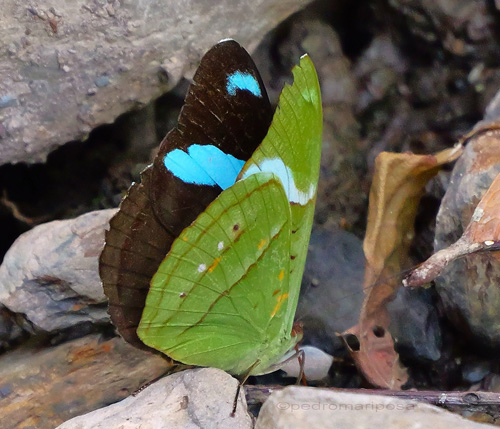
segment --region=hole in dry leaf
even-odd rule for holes
[[[376,337],[381,338],[385,335],[385,330],[383,327],[379,326],[374,326],[372,332],[373,330],[373,333]]]
[[[343,336],[345,342],[349,348],[353,351],[359,351],[360,349],[360,343],[357,337],[358,336],[356,336],[352,334],[348,334]]]

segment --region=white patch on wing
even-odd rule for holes
[[[292,170],[285,165],[282,159],[278,158],[274,158],[272,159],[266,159],[258,165],[251,165],[245,172],[242,177],[242,179],[260,172],[270,172],[278,176],[282,184],[288,199],[290,203],[297,203],[301,205],[306,205],[314,196],[316,192],[316,184],[310,184],[309,189],[305,192],[298,189],[295,183]]]

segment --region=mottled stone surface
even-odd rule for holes
[[[215,3],[191,0],[160,1],[156,0],[136,1],[78,1],[72,0],[55,3],[44,0],[35,0],[28,3],[17,0],[5,0],[0,11],[0,118],[0,164],[11,162],[40,162],[54,148],[68,141],[84,138],[97,125],[114,121],[118,115],[149,102],[174,86],[181,77],[192,74],[197,62],[208,48],[221,39],[232,37],[252,51],[266,33],[291,14],[308,4],[310,0],[275,0],[243,1],[223,0]]]
[[[130,397],[120,402],[70,420],[59,426],[59,429],[130,428],[155,428],[159,429],[178,428],[192,429],[203,428],[252,429],[253,421],[246,409],[246,403],[244,395],[240,392],[238,405],[234,417],[230,417],[238,381],[223,371],[212,368],[204,368],[184,371],[164,378],[149,386],[134,397]]]
[[[462,333],[464,337],[481,343],[487,346],[500,346],[500,287],[500,257],[497,252],[488,252],[480,254],[473,254],[455,261],[448,265],[436,280],[436,288],[442,299],[447,316]],[[435,251],[442,249],[453,243],[462,235],[470,220],[476,206],[489,187],[496,175],[500,173],[500,137],[484,133],[468,142],[465,152],[455,165],[448,188],[442,202],[436,221]]]

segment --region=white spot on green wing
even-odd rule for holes
[[[279,158],[274,158],[272,159],[264,159],[259,165],[251,165],[245,172],[242,178],[245,178],[260,172],[270,172],[278,176],[282,184],[288,199],[290,203],[297,203],[301,205],[306,205],[314,196],[316,192],[316,183],[311,183],[306,191],[301,190],[297,187],[292,170],[284,164],[283,160]]]

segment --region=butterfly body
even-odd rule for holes
[[[228,137],[212,136],[207,144],[201,145],[198,137],[185,147],[161,148],[153,166],[152,176],[167,178],[165,193],[181,183],[195,189],[194,195],[177,194],[177,202],[163,195],[155,199],[160,187],[152,186],[151,209],[156,213],[168,203],[174,212],[179,204],[198,203],[198,198],[211,196],[209,190],[217,190],[218,194],[188,227],[179,232],[154,275],[148,288],[136,334],[144,344],[186,364],[216,367],[236,375],[265,373],[272,371],[302,337],[292,329],[313,217],[320,161],[322,120],[319,87],[314,67],[308,57],[303,57],[299,66],[294,69],[294,84],[283,89],[278,107],[266,136],[248,160],[236,150],[230,153],[216,143]],[[216,86],[229,100],[244,97],[262,101],[267,96],[256,71],[239,69],[226,72]],[[171,213],[162,213],[158,221],[170,232]],[[185,129],[179,123],[178,132],[184,136],[200,131]],[[224,116],[219,105],[209,115],[219,118]],[[241,117],[237,109],[231,114]],[[207,118],[200,118],[196,123],[202,123]],[[182,112],[190,109],[188,103]]]

